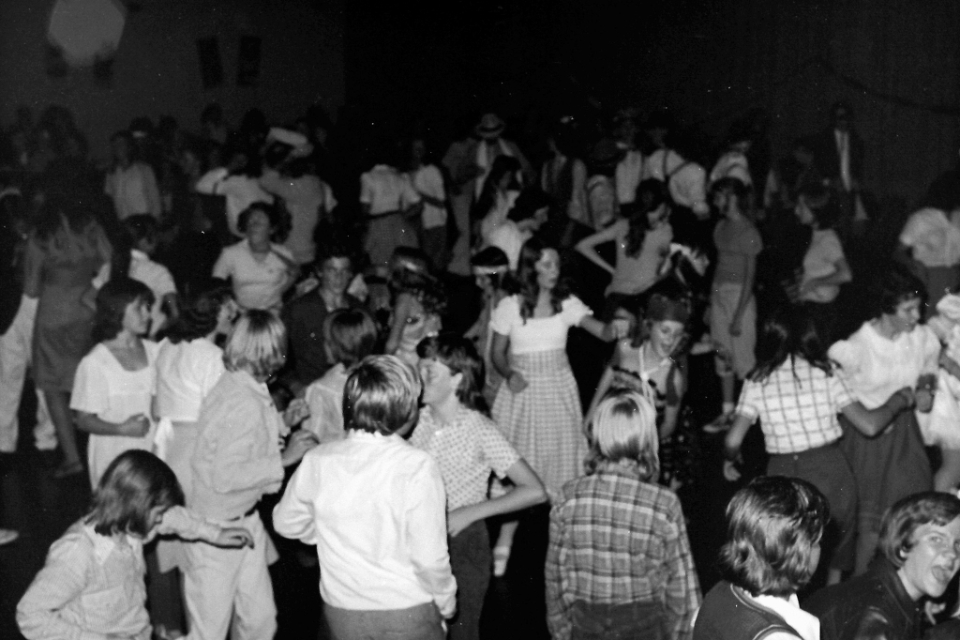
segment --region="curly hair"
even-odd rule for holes
[[[185,341],[189,341],[209,335],[217,326],[220,312],[224,305],[235,297],[228,281],[216,278],[210,278],[189,292],[185,305],[181,310],[176,322],[167,332],[166,337],[174,344]]]

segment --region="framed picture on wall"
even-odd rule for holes
[[[245,35],[240,37],[239,47],[237,73],[237,86],[253,86],[257,84],[259,79],[261,54],[261,46],[262,42],[261,38],[256,36]]]
[[[216,37],[201,38],[197,40],[197,44],[203,87],[206,89],[214,88],[222,84],[223,80],[223,69],[219,49],[218,41]]]

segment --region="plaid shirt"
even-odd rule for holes
[[[836,415],[840,410],[855,401],[839,376],[831,375],[800,358],[788,359],[763,382],[746,380],[735,412],[754,421],[760,417],[767,452],[773,454],[785,454],[798,453],[835,442],[843,435]]]
[[[692,637],[692,621],[700,603],[700,593],[680,503],[675,494],[660,486],[642,481],[634,470],[617,463],[606,462],[593,474],[568,482],[563,489],[563,499],[551,510],[550,539],[545,569],[548,625],[555,640],[569,639],[572,628],[570,611],[575,601],[599,604],[661,603],[664,617],[663,628],[671,630],[668,637],[686,640]]]

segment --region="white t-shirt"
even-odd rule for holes
[[[386,165],[375,165],[373,169],[361,176],[361,184],[360,203],[370,205],[370,215],[375,216],[396,211],[402,211],[419,202],[421,198],[409,180],[394,168]]]
[[[194,422],[198,419],[203,399],[215,385],[225,369],[222,358],[222,350],[209,340],[201,338],[185,341],[174,344],[165,338],[159,345],[156,366],[156,404],[159,417],[175,421]]]
[[[250,249],[248,239],[223,249],[214,267],[213,277],[231,280],[235,296],[239,305],[246,309],[277,309],[281,306],[283,291],[282,287],[287,277],[287,266],[277,253],[292,261],[294,255],[283,245],[271,244],[271,251],[262,259],[256,257]]]
[[[274,197],[261,188],[258,178],[245,175],[230,175],[227,168],[218,168],[210,171],[199,179],[194,189],[199,193],[210,195],[220,195],[226,197],[226,213],[229,230],[237,237],[243,237],[243,233],[238,230],[237,225],[240,214],[248,207],[256,202],[273,203]]]
[[[137,371],[126,371],[106,346],[98,343],[80,362],[75,376],[70,405],[71,409],[92,414],[107,422],[120,423],[134,415],[141,414],[150,417],[155,384],[155,364],[159,348],[156,342],[143,340],[149,365]],[[88,460],[91,485],[95,487],[111,462],[124,451],[135,449],[152,450],[156,425],[151,423],[150,431],[142,438],[90,434],[88,446]]]

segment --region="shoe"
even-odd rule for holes
[[[727,431],[731,428],[733,420],[733,413],[722,414],[722,415],[702,427],[702,432],[709,434],[714,434],[723,433]]]
[[[493,549],[493,573],[494,577],[502,577],[505,575],[512,548],[508,546],[498,546]]]
[[[65,479],[84,472],[84,468],[82,462],[78,461],[73,463],[63,463],[53,471],[53,478],[57,480]]]
[[[19,538],[19,534],[17,531],[9,529],[0,529],[0,547],[14,542]]]

